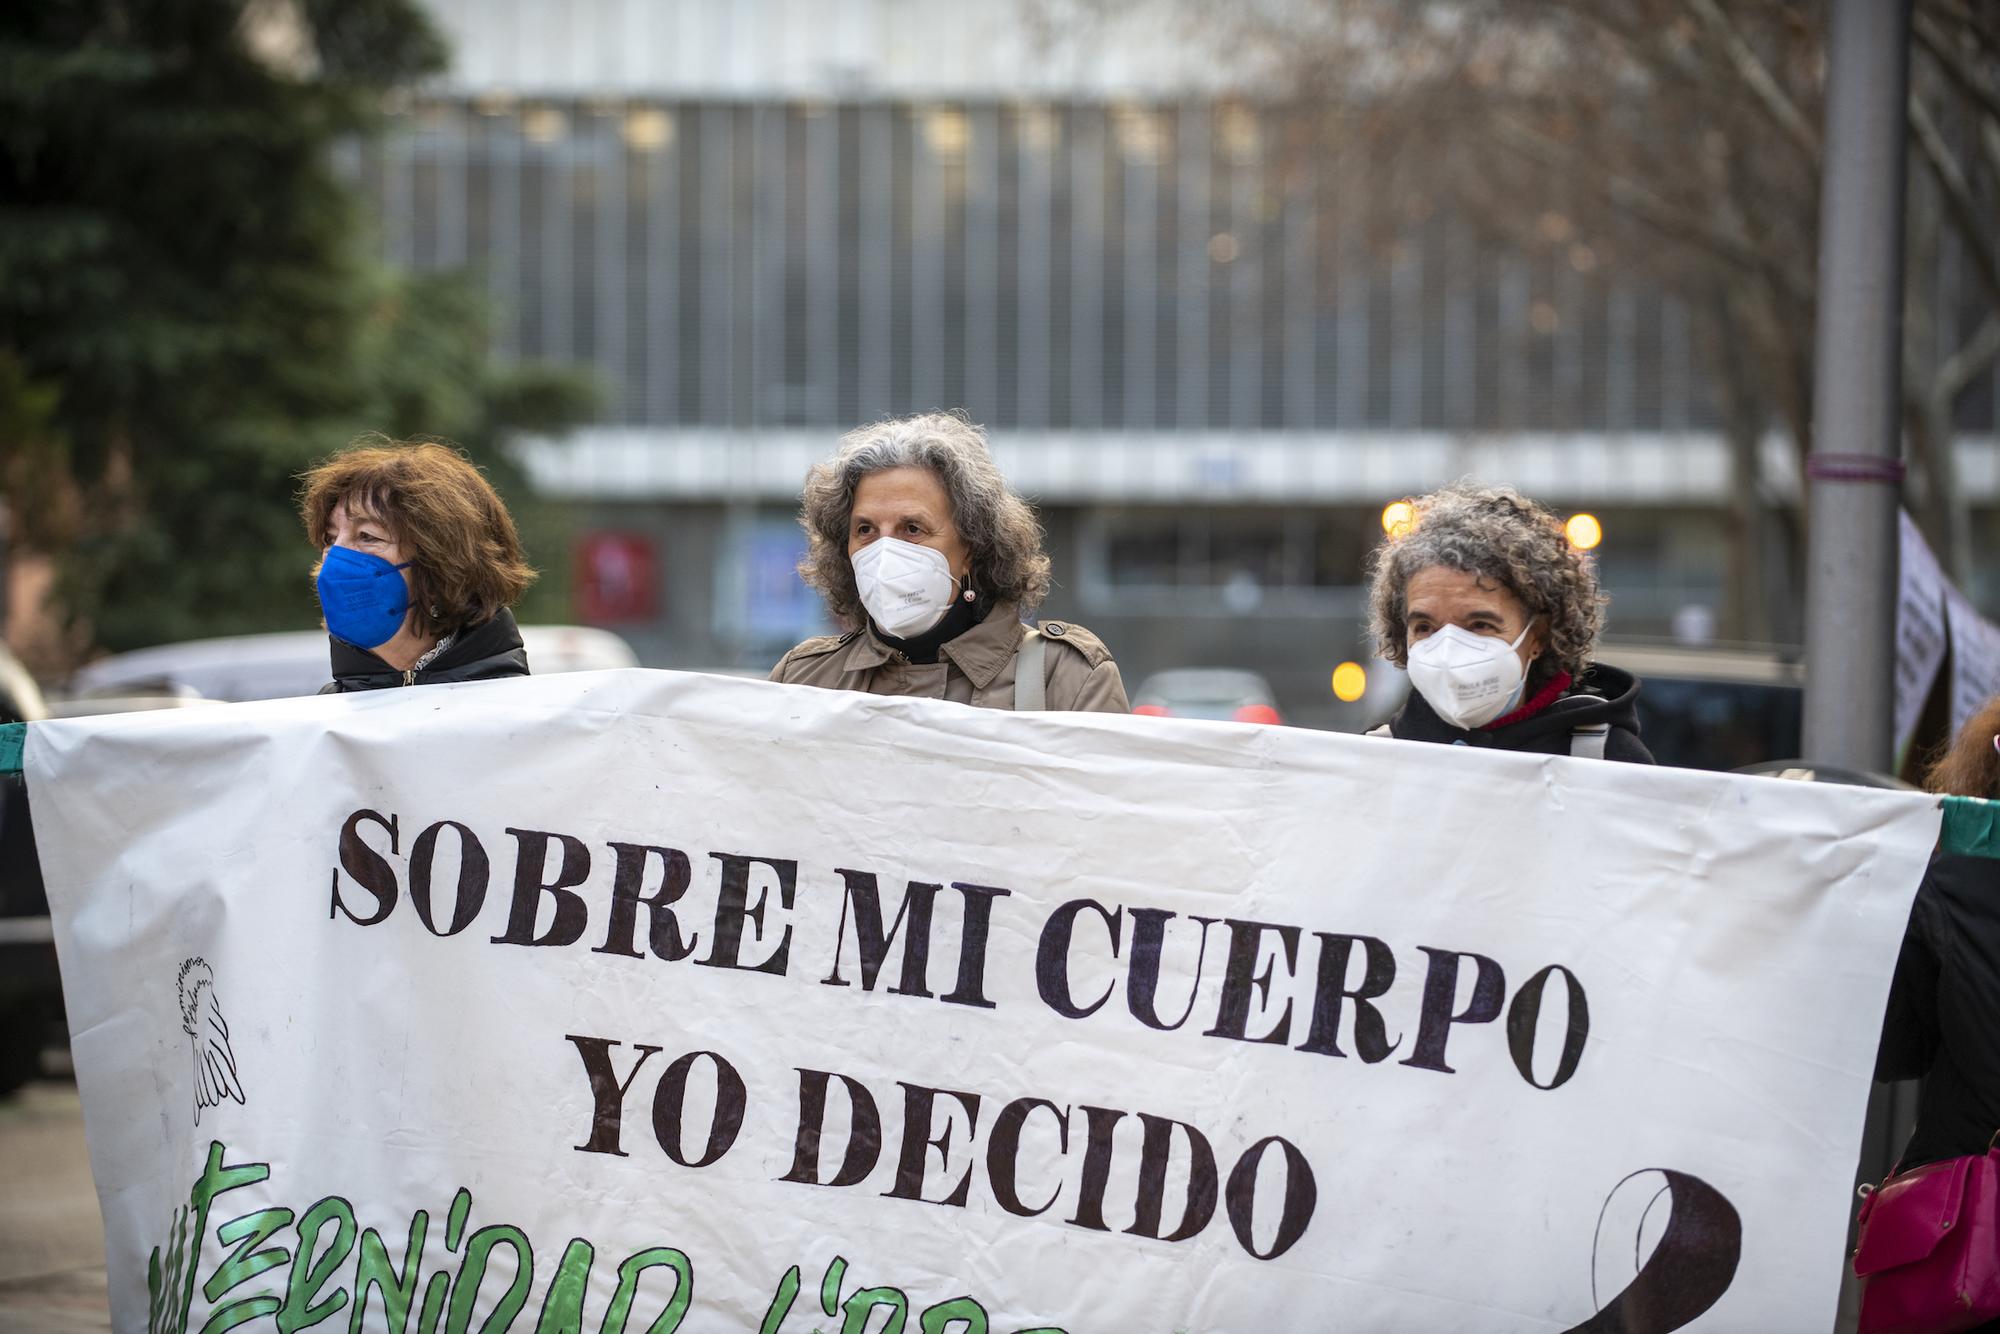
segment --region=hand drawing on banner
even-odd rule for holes
[[[178,987],[183,1030],[190,1037],[194,1074],[194,1119],[198,1126],[203,1108],[218,1106],[225,1099],[246,1102],[229,1039],[229,1029],[216,1001],[212,969],[198,956],[185,960],[179,972]]]

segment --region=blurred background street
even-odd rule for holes
[[[790,644],[835,628],[798,574],[800,481],[845,430],[890,414],[959,409],[990,430],[994,458],[1046,524],[1056,583],[1043,614],[1086,625],[1112,646],[1137,711],[1362,732],[1393,713],[1407,684],[1368,641],[1364,561],[1420,493],[1464,478],[1513,486],[1557,510],[1611,595],[1601,661],[1640,677],[1643,739],[1666,765],[1795,769],[1805,755],[1810,501],[1826,480],[1893,489],[1902,543],[1870,556],[1869,623],[1848,628],[1895,659],[1894,696],[1857,705],[1894,736],[1840,776],[1908,781],[2000,678],[2000,6],[1911,0],[1903,233],[1878,247],[1901,261],[1900,364],[1879,435],[1895,458],[1813,457],[1846,424],[1814,419],[1831,7],[1822,0],[989,0],[97,0],[12,7],[0,27],[14,72],[0,88],[0,723],[308,694],[327,679],[328,656],[293,498],[301,471],[367,431],[456,441],[503,493],[541,577],[518,609],[536,672],[638,666],[763,675]],[[61,1079],[61,996],[19,772],[0,781],[0,929],[0,1021],[0,1333],[104,1328],[101,1245],[74,1087]]]
[[[81,1106],[73,1082],[36,1081],[0,1103],[0,1334],[66,1334],[109,1330],[102,1228],[85,1145]]]
[[[1640,0],[1554,8],[1511,0],[1256,0],[1009,0],[991,5],[791,0],[382,0],[331,8],[294,0],[175,0],[217,72],[162,144],[150,113],[191,90],[50,68],[52,90],[13,109],[48,122],[44,154],[89,167],[20,182],[41,250],[73,261],[13,287],[0,393],[7,420],[6,642],[55,694],[246,697],[311,688],[315,610],[290,500],[297,472],[364,430],[449,437],[490,470],[542,571],[520,619],[614,633],[643,666],[763,673],[790,644],[831,627],[795,571],[799,483],[841,431],[890,414],[958,408],[990,430],[995,458],[1047,525],[1057,584],[1044,612],[1099,632],[1134,686],[1171,669],[1254,673],[1239,697],[1292,724],[1361,731],[1394,711],[1403,685],[1366,641],[1361,566],[1401,499],[1465,477],[1513,485],[1572,519],[1611,596],[1609,639],[1643,678],[1789,687],[1747,702],[1720,690],[1646,724],[1706,738],[1660,757],[1718,767],[1799,753],[1788,702],[1800,680],[1826,14],[1819,3]],[[1916,6],[1907,230],[1902,502],[1973,623],[2000,592],[2000,291],[1993,37],[1975,7],[1933,0]],[[301,631],[302,662],[259,679],[183,676],[178,657],[89,665],[109,653],[281,630]],[[49,52],[102,39],[84,8],[23,35]],[[238,640],[209,655],[235,664],[277,648]],[[233,294],[214,309],[182,302],[193,289]],[[243,171],[258,172],[256,214],[242,209]]]

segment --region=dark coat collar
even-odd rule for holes
[[[1439,717],[1419,690],[1412,689],[1400,711],[1390,720],[1391,735],[1398,738],[1516,751],[1566,753],[1572,733],[1577,727],[1605,724],[1638,740],[1636,702],[1639,686],[1635,677],[1620,669],[1597,664],[1589,666],[1568,693],[1531,715],[1513,723],[1471,730],[1456,728]]]
[[[529,665],[518,626],[510,610],[502,609],[489,621],[464,629],[433,659],[416,673],[412,685],[491,679],[529,674]],[[329,636],[333,690],[342,692],[399,687],[405,683],[405,675],[372,653]]]

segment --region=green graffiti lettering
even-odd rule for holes
[[[533,1253],[531,1244],[523,1231],[514,1225],[496,1224],[482,1228],[470,1237],[466,1255],[453,1288],[445,1325],[446,1334],[467,1334],[474,1306],[489,1265],[491,1252],[503,1243],[515,1253],[515,1275],[513,1281],[496,1306],[479,1328],[479,1334],[498,1334],[506,1329],[524,1306],[533,1280]]]
[[[795,1264],[786,1272],[759,1328],[759,1334],[776,1334],[791,1310],[800,1286],[801,1270]]]
[[[371,1287],[381,1292],[384,1313],[383,1328],[400,1332],[406,1328],[410,1309],[415,1296],[422,1252],[427,1234],[428,1216],[422,1209],[413,1214],[404,1252],[403,1270],[399,1275],[391,1263],[382,1236],[372,1227],[362,1233],[355,1281],[355,1301],[350,1320],[350,1334],[360,1334],[369,1304]]]
[[[435,1334],[445,1310],[445,1303],[450,1291],[451,1277],[442,1271],[432,1275],[425,1285],[424,1297],[418,1320],[418,1334]],[[448,1210],[445,1237],[446,1251],[455,1253],[459,1248],[473,1199],[468,1190],[462,1187],[456,1193]]]
[[[576,1237],[569,1242],[545,1298],[534,1334],[582,1334],[584,1301],[587,1293],[589,1276],[594,1260],[594,1248],[588,1241]]]
[[[418,1334],[434,1334],[443,1312],[450,1282],[449,1275],[443,1272],[433,1274],[426,1284],[423,1302],[418,1321]]]
[[[147,1283],[149,1296],[148,1334],[160,1334],[162,1307],[162,1281],[161,1248],[156,1246],[151,1251],[148,1263]]]
[[[200,1248],[206,1233],[207,1221],[212,1203],[219,1196],[230,1191],[267,1180],[270,1174],[268,1164],[254,1163],[227,1167],[223,1165],[224,1145],[219,1141],[211,1141],[204,1169],[191,1191],[190,1202],[194,1212],[194,1223],[188,1234],[190,1242],[185,1265],[186,1290],[181,1312],[180,1329],[186,1329],[195,1286]]]
[[[886,1287],[859,1289],[843,1305],[845,1316],[840,1334],[865,1334],[872,1315],[877,1309],[888,1309],[891,1315],[879,1334],[903,1334],[907,1319],[908,1305],[906,1296],[898,1289]]]
[[[286,1262],[291,1253],[281,1245],[254,1250],[293,1221],[292,1210],[281,1207],[271,1207],[228,1221],[219,1227],[217,1235],[222,1245],[235,1247],[202,1288],[204,1298],[211,1303],[241,1283]]]
[[[691,1304],[693,1293],[693,1270],[687,1256],[677,1249],[656,1247],[633,1254],[620,1266],[618,1285],[601,1327],[601,1334],[624,1334],[637,1292],[640,1276],[649,1269],[665,1267],[673,1270],[677,1277],[673,1296],[661,1313],[647,1328],[646,1334],[675,1334]]]
[[[496,1249],[512,1251],[511,1282],[477,1328],[477,1334],[505,1334],[524,1310],[535,1281],[534,1249],[524,1230],[498,1223],[465,1235],[474,1199],[461,1187],[448,1208],[444,1241],[447,1252],[465,1251],[456,1271],[422,1272],[432,1214],[414,1211],[404,1247],[396,1257],[377,1228],[359,1230],[354,1205],[338,1195],[322,1198],[296,1220],[290,1208],[272,1206],[240,1214],[215,1229],[224,1256],[199,1288],[210,1308],[199,1334],[220,1334],[268,1316],[279,1334],[298,1334],[348,1311],[348,1334],[367,1328],[405,1334],[422,1280],[416,1334],[469,1334]],[[176,1206],[165,1245],[152,1248],[147,1261],[148,1334],[188,1334],[205,1230],[213,1202],[227,1192],[270,1179],[268,1163],[224,1164],[225,1146],[215,1141],[185,1206]],[[666,1268],[674,1274],[672,1289],[643,1334],[675,1334],[693,1306],[693,1265],[679,1249],[655,1247],[633,1254],[618,1267],[616,1289],[597,1334],[626,1334],[646,1271]],[[534,1334],[583,1334],[595,1253],[591,1241],[572,1237],[550,1280]],[[791,1269],[765,1322],[772,1334],[789,1312],[799,1289],[799,1270]],[[282,1298],[266,1289],[217,1305],[230,1293],[289,1262]],[[835,1301],[846,1261],[835,1259],[823,1299]],[[269,1244],[289,1226],[296,1235],[296,1246]],[[380,1291],[382,1315],[372,1321],[369,1314],[374,1291]],[[340,1280],[350,1259],[354,1265],[350,1287]]]
[[[839,1315],[839,1292],[848,1265],[844,1258],[837,1255],[830,1264],[823,1278],[820,1290],[820,1299],[823,1312],[830,1317]]]
[[[204,1298],[212,1304],[229,1291],[252,1278],[291,1260],[290,1252],[280,1245],[256,1250],[294,1219],[291,1209],[273,1206],[229,1221],[220,1226],[216,1236],[223,1245],[236,1247],[201,1288]],[[232,1302],[212,1311],[200,1334],[219,1334],[249,1320],[276,1313],[282,1302],[268,1293]]]
[[[223,1165],[224,1145],[219,1141],[211,1141],[203,1169],[190,1191],[188,1207],[176,1209],[163,1259],[160,1247],[150,1253],[147,1273],[149,1334],[186,1334],[198,1278],[199,1258],[211,1205],[220,1194],[267,1179],[270,1174],[268,1164]],[[249,1272],[254,1273],[270,1267],[267,1263]]]
[[[988,1316],[982,1305],[967,1294],[933,1306],[923,1312],[920,1320],[921,1334],[942,1334],[948,1324],[959,1323],[964,1327],[955,1334],[988,1334]]]
[[[177,1209],[170,1228],[165,1264],[163,1268],[160,1247],[153,1248],[149,1262],[148,1280],[149,1294],[149,1334],[177,1334],[171,1307],[175,1294],[180,1290],[178,1278],[182,1262],[187,1211],[182,1207]]]
[[[264,1294],[239,1300],[213,1311],[202,1327],[201,1334],[220,1334],[239,1325],[276,1313],[281,1307],[280,1299],[273,1295]]]
[[[326,1197],[314,1205],[297,1223],[299,1242],[290,1273],[284,1305],[277,1314],[276,1325],[281,1334],[292,1334],[328,1319],[347,1304],[348,1294],[344,1287],[337,1288],[322,1302],[313,1301],[353,1250],[357,1227],[351,1203],[339,1197]],[[336,1224],[334,1240],[316,1260],[312,1258],[321,1233],[329,1222]]]
[[[456,1252],[459,1246],[472,1203],[472,1198],[468,1190],[462,1187],[457,1192],[449,1209],[447,1223],[446,1246],[449,1251]]]

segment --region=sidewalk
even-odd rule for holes
[[[110,1329],[101,1220],[86,1150],[80,1101],[73,1083],[48,1081],[31,1084],[13,1097],[0,1100],[0,1334],[101,1334]]]

